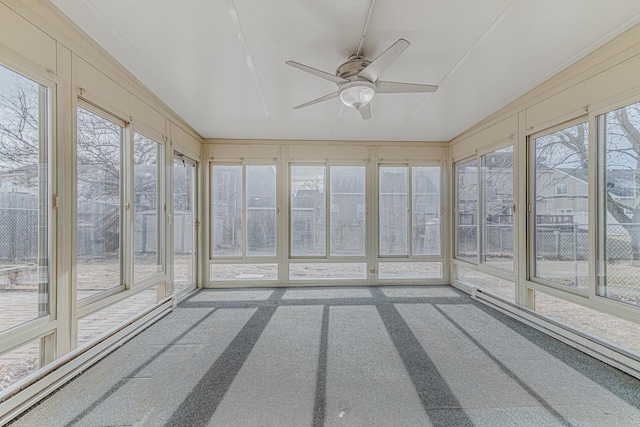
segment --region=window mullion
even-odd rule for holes
[[[482,230],[480,225],[482,221],[481,214],[482,216],[481,183],[481,163],[476,156],[476,192],[476,225],[475,223],[476,231],[476,259],[475,264],[480,265],[481,253]]]
[[[478,237],[480,248],[478,252],[478,258],[479,256],[478,264],[486,263],[487,243],[487,229],[486,225],[487,201],[487,178],[486,155],[479,158],[479,169],[478,173],[479,179],[478,191],[479,203],[478,228],[479,226]]]
[[[126,289],[131,289],[133,282],[133,259],[134,255],[133,240],[133,227],[134,217],[133,213],[134,175],[133,171],[134,167],[133,144],[133,128],[127,124],[123,130],[123,143],[121,163],[124,167],[121,168],[121,183],[123,203],[122,202],[121,235],[121,247],[123,248],[120,258],[123,274],[123,283]]]
[[[596,184],[595,188],[596,192],[595,202],[596,222],[596,227],[590,227],[590,232],[595,233],[596,237],[596,243],[595,254],[592,254],[596,262],[589,274],[595,278],[594,283],[590,283],[590,297],[593,298],[597,295],[606,296],[605,278],[607,273],[606,252],[607,219],[606,214],[606,191],[602,191],[597,189],[605,189],[607,180],[606,173],[606,136],[605,115],[597,116],[595,122],[596,136],[597,141],[595,145],[596,155]]]
[[[324,184],[325,192],[325,254],[324,258],[330,258],[331,256],[331,197],[330,199],[331,183],[330,179],[331,171],[331,167],[328,162],[325,165],[325,186]]]
[[[242,208],[242,232],[243,236],[242,243],[242,260],[247,258],[246,252],[248,242],[247,225],[247,170],[247,166],[243,161],[242,170],[242,200],[241,204]]]
[[[413,258],[413,168],[409,165],[407,165],[407,177],[408,181],[407,186],[407,190],[408,195],[407,200],[407,254],[408,258]]]

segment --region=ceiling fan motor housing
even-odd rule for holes
[[[368,66],[372,62],[359,55],[350,57],[350,59],[339,66],[336,71],[336,76],[341,78],[348,79],[352,77],[357,76],[362,70]]]

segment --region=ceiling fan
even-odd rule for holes
[[[338,85],[338,90],[322,97],[294,107],[294,109],[299,109],[334,98],[339,97],[346,106],[354,108],[359,111],[363,119],[369,119],[371,115],[370,103],[376,94],[385,93],[410,93],[433,92],[437,90],[439,86],[408,83],[384,81],[379,80],[382,73],[407,49],[410,44],[407,40],[401,38],[392,45],[375,59],[371,61],[359,54],[355,54],[337,68],[335,75],[292,61],[287,61],[286,64],[334,83]]]

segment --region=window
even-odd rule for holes
[[[640,154],[640,102],[600,115],[597,119],[598,131],[599,171],[598,178],[600,191],[598,195],[599,219],[598,258],[605,271],[598,271],[597,295],[607,298],[635,305],[640,305],[640,162],[637,158]]]
[[[77,112],[77,257],[77,290],[79,300],[124,284],[124,278],[122,269],[123,255],[121,249],[121,233],[122,227],[121,216],[123,201],[122,184],[123,124],[105,118],[79,106]]]
[[[365,256],[366,219],[364,214],[366,178],[366,166],[332,165],[291,165],[291,225],[291,256],[296,257],[340,257],[360,257]],[[326,215],[327,203],[329,207],[329,214]],[[297,273],[291,277],[298,277]],[[326,194],[327,187],[330,192]]]
[[[212,196],[211,200],[212,210],[212,256],[242,256],[243,225],[242,204],[242,165],[213,165],[212,170]]]
[[[378,262],[378,277],[382,280],[408,280],[438,279],[443,277],[443,263],[439,262],[399,262]]]
[[[0,377],[0,392],[23,379],[37,370],[43,365],[42,354],[42,339],[37,339],[23,345],[0,356],[0,372],[4,373]]]
[[[516,296],[516,287],[513,280],[508,280],[468,268],[461,265],[456,267],[458,279],[469,284],[487,291],[508,301],[515,302]]]
[[[153,140],[135,132],[133,148],[134,172],[134,201],[133,205],[134,219],[134,281],[138,281],[163,270],[163,259],[161,251],[161,231],[164,225],[160,201],[161,195],[159,183],[162,183],[161,152],[161,145]]]
[[[558,195],[568,195],[568,184],[566,183],[562,183],[564,184],[557,184],[555,187],[555,194]]]
[[[165,285],[155,285],[134,294],[125,299],[121,300],[114,304],[79,319],[77,328],[78,340],[78,346],[85,344],[95,338],[119,325],[125,320],[137,315],[157,302],[158,296],[160,292],[159,288]]]
[[[441,223],[441,168],[437,166],[380,166],[379,173],[379,208],[380,256],[436,256],[441,255],[441,241],[440,237]]]
[[[331,206],[330,219],[330,231],[331,235],[330,250],[331,256],[365,256],[365,238],[366,222],[363,213],[365,202],[365,166],[330,166],[330,202]]]
[[[330,280],[334,281],[339,280],[365,280],[367,277],[367,264],[363,262],[361,263],[347,263],[343,262],[337,263],[317,263],[306,262],[302,263],[291,263],[289,266],[289,279],[293,281],[321,281]]]
[[[514,223],[513,216],[514,191],[513,154],[513,145],[484,155],[480,159],[481,165],[481,193],[482,197],[481,210],[481,263],[508,270],[513,270]]]
[[[380,166],[379,171],[379,250],[380,256],[409,255],[408,239],[409,179],[407,166]]]
[[[587,123],[579,123],[550,133],[534,136],[532,145],[535,155],[534,198],[531,202],[533,206],[535,222],[533,276],[546,282],[564,286],[583,291],[588,290],[588,182],[587,178],[588,148],[588,130]],[[570,208],[574,215],[566,214]]]
[[[276,257],[276,169],[274,165],[212,165],[212,196],[211,201],[212,223],[212,257]]]
[[[326,186],[326,166],[291,165],[290,186],[291,190],[290,199],[290,216],[291,244],[290,248],[291,256],[309,256],[324,257],[326,253],[326,211],[327,203],[325,190]]]
[[[48,211],[49,207],[48,186],[49,165],[48,160],[48,88],[0,66],[0,287],[0,295],[3,305],[0,315],[0,332],[29,321],[49,314],[49,290]],[[0,359],[0,364],[4,365],[5,361]]]
[[[455,214],[456,227],[455,231],[456,237],[456,248],[455,252],[456,258],[475,263],[477,262],[477,247],[478,243],[477,236],[477,220],[478,198],[477,190],[478,182],[478,161],[474,159],[456,165],[455,169],[456,183],[456,216]]]
[[[195,178],[195,164],[182,156],[176,155],[173,160],[173,231],[174,235],[173,242],[173,280],[174,292],[178,292],[194,284],[194,275],[196,259],[195,255],[196,251],[195,214],[196,191]]]
[[[441,170],[440,166],[432,167],[419,166],[421,167],[411,167],[412,193],[412,255],[423,255],[436,256],[441,254],[441,243],[440,239],[441,219],[441,196],[440,192],[441,186]]]
[[[256,165],[246,165],[246,199],[247,243],[246,256],[276,256],[276,175],[275,166],[269,165],[260,166]]]

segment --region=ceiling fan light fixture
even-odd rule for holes
[[[365,81],[355,81],[343,84],[339,92],[340,99],[346,106],[357,109],[370,103],[376,92],[376,86],[372,83]]]

